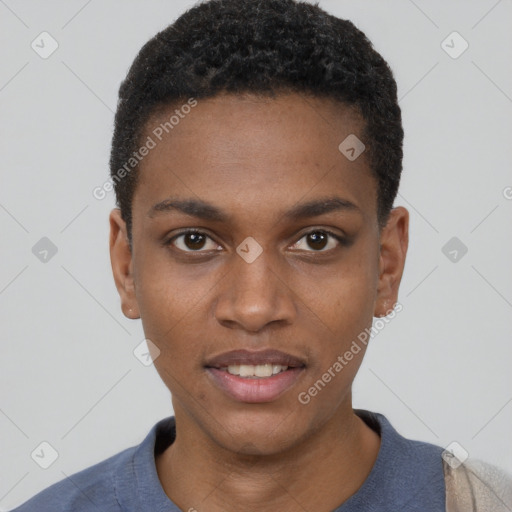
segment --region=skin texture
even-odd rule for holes
[[[145,334],[161,351],[153,364],[171,392],[177,426],[177,439],[156,461],[159,478],[167,495],[183,510],[234,511],[332,511],[359,489],[374,465],[381,440],[352,410],[351,386],[366,350],[361,350],[306,406],[299,402],[298,395],[312,386],[371,324],[373,316],[384,316],[396,304],[408,243],[408,211],[402,207],[393,208],[386,226],[380,230],[377,218],[377,187],[364,154],[351,163],[337,148],[349,134],[361,135],[363,122],[352,108],[331,101],[285,93],[274,98],[224,95],[201,101],[141,162],[140,175],[133,203],[133,246],[130,252],[125,225],[118,209],[112,210],[110,243],[113,272],[125,316],[142,319]],[[271,402],[251,404],[234,400],[215,385],[204,367],[206,360],[233,349],[259,350],[268,348],[281,350],[306,361],[306,366],[293,386]],[[154,205],[170,198],[202,200],[225,212],[226,220],[208,220],[174,210],[151,212]],[[356,207],[293,220],[284,214],[301,203],[337,197],[352,202]],[[249,235],[259,243],[264,252],[250,265],[235,250]],[[168,242],[184,228],[195,228],[208,235],[198,255],[184,237]],[[349,240],[346,245],[329,236],[325,247],[309,243],[308,233],[328,230]],[[175,104],[148,121],[146,136],[174,112]]]

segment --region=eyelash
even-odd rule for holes
[[[304,238],[313,233],[323,233],[333,238],[338,242],[340,246],[348,246],[351,241],[344,237],[326,229],[312,229],[301,236],[293,245],[296,244]],[[164,246],[171,246],[176,239],[191,234],[196,234],[205,236],[214,242],[213,238],[204,232],[196,229],[187,229],[176,234],[164,242]],[[204,254],[212,251],[197,250],[197,251],[192,250],[186,251],[180,249],[176,247],[178,251],[189,254]],[[304,252],[309,253],[328,253],[336,249],[322,250],[318,250],[316,251],[312,249]]]

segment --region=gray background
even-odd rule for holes
[[[52,483],[141,441],[155,422],[172,413],[169,393],[152,366],[144,366],[132,353],[144,338],[140,323],[123,318],[110,270],[107,215],[114,204],[113,194],[99,202],[91,193],[107,179],[109,148],[118,86],[140,46],[192,4],[188,1],[55,1],[51,2],[0,0],[0,148],[1,162],[0,215],[1,231],[0,300],[1,330],[0,389],[0,508],[10,509]],[[512,472],[512,388],[511,384],[512,240],[510,232],[512,185],[512,67],[511,1],[357,1],[323,0],[319,4],[332,13],[352,20],[367,34],[395,71],[406,133],[403,182],[397,202],[411,211],[411,241],[400,298],[404,310],[373,339],[354,387],[354,406],[384,413],[403,435],[445,446],[456,440],[474,457],[487,460]],[[60,46],[48,59],[42,59],[30,46],[42,31],[48,31]],[[455,30],[470,44],[468,50],[454,60],[440,45]],[[44,440],[58,452],[58,459],[45,471],[30,456]],[[59,251],[45,263],[31,251],[42,237],[48,237]],[[441,250],[454,235],[468,248],[467,254],[452,262]],[[460,41],[447,39],[452,53],[461,48]]]

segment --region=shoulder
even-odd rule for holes
[[[66,477],[40,492],[11,512],[67,512],[71,511],[78,512],[101,512],[105,511],[112,512],[121,510],[117,500],[116,475],[118,470],[130,464],[137,447],[131,447],[113,456],[83,470]]]
[[[473,460],[469,459],[463,463],[451,460],[443,460],[443,467],[445,476],[447,512],[507,512],[512,510],[512,476],[500,468],[477,459]]]
[[[443,448],[428,442],[404,437],[395,429],[387,418],[381,413],[357,409],[356,412],[367,424],[371,428],[379,434],[382,440],[382,455],[386,455],[390,463],[393,463],[399,459],[401,464],[407,459],[411,463],[425,464],[426,461],[436,462],[437,469],[441,469],[441,456]]]
[[[363,485],[349,504],[356,510],[399,510],[421,512],[429,511],[444,512],[445,496],[445,487],[442,463],[442,456],[443,448],[427,442],[407,438],[398,433],[387,418],[380,413],[358,410],[357,413],[371,428],[381,435],[381,445],[375,464]]]

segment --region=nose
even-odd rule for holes
[[[233,255],[234,260],[230,270],[223,280],[215,306],[215,315],[219,323],[228,328],[239,329],[254,333],[260,331],[270,324],[288,325],[293,323],[296,313],[296,306],[293,299],[293,293],[286,283],[286,277],[276,264],[269,259],[264,252],[253,263],[247,263],[237,254]]]

